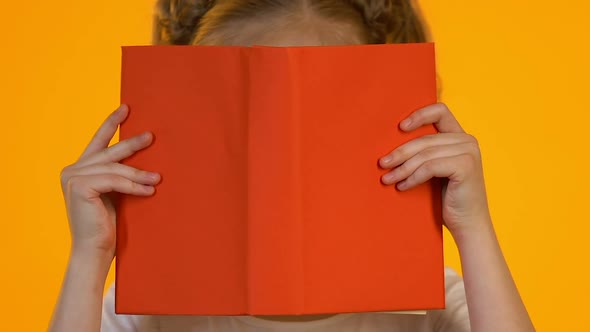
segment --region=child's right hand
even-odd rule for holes
[[[125,140],[108,147],[110,141],[114,135],[120,123],[124,121],[128,114],[128,106],[122,105],[107,118],[98,130],[79,159],[73,164],[64,168],[61,173],[61,183],[66,205],[72,240],[72,252],[90,252],[94,254],[106,253],[112,260],[114,256],[116,240],[116,213],[114,201],[115,195],[119,193],[143,196],[148,196],[154,193],[154,185],[160,181],[160,175],[137,169],[118,163],[123,159],[150,145],[152,141],[152,134],[148,132]]]

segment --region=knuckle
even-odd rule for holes
[[[107,181],[113,184],[121,181],[121,177],[115,174],[109,174],[108,176],[107,174],[105,181]]]
[[[408,178],[408,182],[415,183],[419,182],[421,178],[422,179],[425,178],[429,172],[429,166],[425,163],[424,163],[413,172]]]
[[[407,153],[407,146],[404,145],[399,147],[396,150],[391,153],[391,157],[392,157],[396,160],[405,160]]]
[[[446,104],[441,102],[439,102],[435,104],[436,108],[437,111],[441,113],[445,113],[450,112],[450,110]]]
[[[421,173],[431,173],[435,166],[435,161],[433,160],[429,160],[425,162],[424,162],[422,167],[421,168]]]
[[[65,184],[70,176],[70,174],[72,166],[70,165],[69,165],[65,167],[60,171],[60,181]]]
[[[471,154],[474,158],[476,162],[477,162],[481,161],[482,157],[481,154],[481,149],[480,151],[479,146],[475,145],[474,147],[473,145],[473,149]]]
[[[144,177],[147,172],[137,169],[135,169],[135,168],[131,170],[132,176],[135,178],[140,178]]]
[[[125,178],[115,174],[110,174],[106,176],[105,181],[105,182],[109,183],[111,188],[113,188],[112,190],[117,191],[115,188],[116,188],[126,185]]]
[[[473,135],[471,134],[466,134],[468,141],[473,144],[478,145],[479,145],[478,139]]]
[[[111,156],[112,152],[112,147],[108,147],[108,148],[101,150],[102,151],[98,152],[104,156],[102,157],[107,159]]]
[[[437,147],[431,147],[424,150],[419,154],[419,158],[420,158],[423,160],[430,160],[436,157],[437,151]]]
[[[439,136],[438,134],[427,134],[429,135],[425,135],[420,138],[421,140],[429,142],[434,140],[440,137]]]
[[[118,167],[116,163],[111,163],[107,164],[107,169],[110,173],[115,174],[113,173],[117,173],[118,169]]]
[[[142,190],[142,186],[139,184],[133,181],[127,181],[123,180],[121,181],[127,182],[132,192],[141,192]]]
[[[461,156],[461,161],[464,166],[467,170],[470,170],[475,169],[475,168],[477,164],[477,157],[472,154],[466,153]]]
[[[65,187],[67,192],[72,193],[78,193],[82,192],[84,185],[84,180],[82,176],[75,175],[70,177],[69,177],[66,182],[66,186]]]
[[[407,162],[405,162],[397,167],[396,172],[402,174],[406,174],[408,171],[408,166]]]
[[[418,168],[415,173],[416,177],[421,179],[430,177],[433,174],[436,167],[436,161],[434,160],[429,160],[425,162],[424,162],[421,167]]]
[[[471,144],[470,147],[470,153],[478,160],[482,159],[481,158],[481,152],[480,148],[478,144]]]
[[[469,149],[468,149],[470,154],[471,153],[476,159],[480,159],[481,157],[481,153],[478,140],[476,137],[470,134],[467,134],[467,142]]]

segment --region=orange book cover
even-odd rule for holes
[[[129,118],[120,127],[121,141],[147,130],[154,132],[154,144],[122,162],[133,167],[160,172],[163,178],[152,197],[122,196],[117,223],[116,312],[131,314],[255,315],[332,313],[436,309],[444,307],[444,282],[439,183],[435,180],[404,193],[379,182],[385,170],[378,168],[378,159],[403,143],[425,134],[437,133],[432,125],[407,134],[398,129],[399,122],[413,111],[437,101],[434,47],[433,43],[326,47],[275,47],[149,46],[124,47],[122,61],[122,102],[130,106]]]

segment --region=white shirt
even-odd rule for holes
[[[304,322],[278,322],[251,316],[161,316],[117,315],[114,311],[114,288],[112,285],[106,294],[103,304],[101,332],[248,332],[261,331],[272,332],[277,331],[300,332],[429,332],[470,332],[468,312],[463,281],[451,268],[445,268],[446,310],[428,310],[426,315],[375,313],[353,313],[339,314],[323,319]]]

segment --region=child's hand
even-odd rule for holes
[[[98,130],[81,156],[75,163],[64,168],[61,173],[61,182],[67,210],[72,239],[72,252],[106,253],[111,259],[114,255],[116,234],[115,230],[116,212],[113,198],[116,192],[142,196],[152,195],[155,190],[153,186],[159,182],[160,178],[159,174],[142,171],[119,163],[119,161],[150,145],[152,141],[152,134],[148,132],[120,142],[110,147],[108,145],[119,125],[128,116],[128,109],[124,104],[109,116]]]
[[[413,140],[399,147],[379,160],[381,167],[393,170],[382,177],[383,184],[397,184],[398,189],[404,191],[423,183],[434,177],[447,178],[443,190],[443,219],[447,227],[453,235],[462,228],[472,226],[475,221],[489,220],[489,214],[480,153],[477,140],[472,136],[465,133],[453,115],[445,105],[440,103],[426,107],[415,112],[406,119],[400,123],[400,128],[408,132],[416,129],[421,126],[434,124],[438,130],[438,134],[424,136]]]

